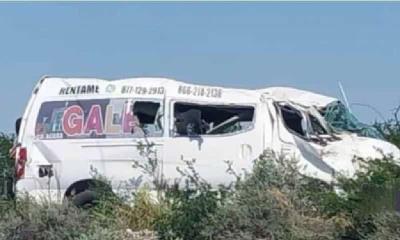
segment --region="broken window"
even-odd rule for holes
[[[140,128],[145,132],[147,136],[161,136],[162,130],[162,120],[161,120],[163,115],[160,107],[160,103],[147,101],[136,101],[133,106],[133,113],[136,118],[137,116],[138,123],[140,124]]]
[[[276,105],[279,110],[283,120],[284,124],[288,130],[292,133],[301,137],[308,141],[314,142],[324,146],[327,144],[327,141],[334,141],[339,139],[332,135],[330,128],[326,124],[324,120],[317,110],[315,108],[315,111],[311,108],[304,109],[296,105],[294,106],[290,105],[287,103],[277,103]]]
[[[288,105],[284,104],[279,104],[278,106],[280,110],[284,123],[289,130],[303,137],[306,137],[306,133],[305,128],[303,125],[303,116],[300,111]]]
[[[38,115],[35,128],[35,135],[40,139],[75,139],[98,138],[131,138],[148,136],[153,137],[162,136],[162,108],[160,102],[142,101],[136,101],[129,99],[85,99],[87,100],[59,101],[44,102],[41,106]]]
[[[176,135],[181,136],[212,135],[236,133],[242,131],[250,129],[253,125],[254,107],[244,106],[209,105],[205,105],[186,103],[175,103],[174,108],[174,130]]]
[[[310,114],[307,116],[309,117],[310,131],[313,135],[327,135],[328,133],[327,131],[322,125],[317,118]]]
[[[375,127],[365,124],[361,122],[351,113],[347,107],[340,102],[336,101],[326,106],[325,108],[321,109],[321,114],[329,124],[335,131],[340,132],[346,131],[358,134],[359,136],[363,136],[372,138],[383,139],[383,137]]]

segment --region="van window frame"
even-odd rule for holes
[[[252,131],[255,129],[257,116],[257,103],[245,103],[241,104],[231,103],[223,103],[219,102],[215,103],[212,103],[209,101],[193,100],[174,98],[169,100],[169,115],[167,116],[169,123],[168,136],[172,138],[211,138],[215,137],[217,138],[234,136]],[[190,104],[207,106],[236,107],[234,106],[241,107],[250,107],[254,109],[252,121],[250,127],[246,129],[234,132],[221,134],[202,134],[190,136],[181,135],[177,135],[174,130],[175,126],[174,116],[175,106],[176,103]]]
[[[307,116],[307,122],[309,134],[310,136],[313,135],[319,136],[322,135],[329,135],[329,130],[327,130],[319,120],[319,119],[310,113],[307,113],[306,118]],[[318,133],[314,127],[313,120],[314,118],[315,123],[325,132],[323,133]]]
[[[116,97],[107,97],[103,95],[95,97],[89,97],[89,96],[78,99],[74,98],[69,99],[63,98],[57,96],[48,98],[40,102],[40,104],[34,116],[33,137],[41,141],[55,141],[59,140],[70,141],[97,141],[101,140],[103,141],[107,141],[118,139],[118,140],[141,139],[146,139],[162,138],[167,131],[166,130],[167,123],[166,120],[166,111],[165,102],[163,98],[145,98],[141,96],[137,98],[129,96],[130,97],[124,97],[120,96]],[[162,127],[159,136],[152,136],[144,135],[140,137],[128,136],[125,137],[121,136],[106,138],[108,137],[100,138],[92,138],[88,137],[80,138],[66,138],[44,139],[39,139],[35,132],[35,130],[40,111],[44,103],[51,102],[67,102],[76,101],[74,102],[93,100],[105,100],[103,99],[116,100],[133,100],[133,104],[138,101],[159,103],[162,114],[162,120],[161,118]]]
[[[301,114],[302,119],[306,121],[306,124],[308,124],[308,120],[304,113],[300,110],[299,110],[292,106],[293,105],[288,102],[282,101],[277,101],[273,103],[278,112],[282,122],[287,131],[291,134],[303,139],[307,141],[310,141],[308,129],[303,129],[304,133],[305,133],[304,136],[293,130],[287,125],[285,120],[283,117],[281,106],[280,104],[284,104],[292,108]]]
[[[302,139],[308,142],[318,143],[320,145],[326,145],[326,144],[321,137],[322,136],[331,136],[329,129],[326,129],[317,117],[316,117],[310,112],[298,108],[289,102],[281,101],[277,101],[273,103],[275,104],[274,105],[277,110],[286,129],[289,133]],[[284,104],[292,108],[300,113],[306,125],[304,130],[303,128],[304,133],[306,134],[303,136],[298,133],[287,126],[282,114],[281,105],[279,104]],[[314,134],[316,133],[312,123],[311,120],[312,116],[315,119],[320,126],[326,133],[324,134]],[[312,136],[316,136],[319,140],[320,141],[315,141]]]

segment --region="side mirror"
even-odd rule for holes
[[[15,130],[16,136],[18,136],[20,131],[20,129],[22,118],[18,118],[15,123]]]

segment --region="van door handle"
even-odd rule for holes
[[[253,154],[252,147],[248,144],[241,144],[240,149],[240,156],[243,160],[247,160],[251,159]]]

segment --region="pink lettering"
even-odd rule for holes
[[[83,112],[81,107],[76,105],[75,105],[68,107],[64,112],[62,120],[62,125],[64,133],[69,136],[73,136],[81,134],[83,126]]]
[[[93,105],[91,108],[86,121],[85,132],[86,134],[95,132],[97,136],[103,134],[103,126],[101,110],[101,106],[99,105]]]

